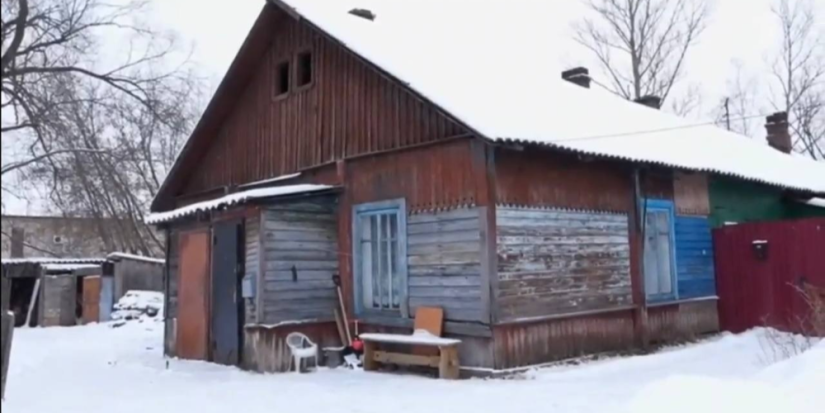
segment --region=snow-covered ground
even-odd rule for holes
[[[462,412],[644,413],[719,412],[822,412],[825,405],[825,342],[803,356],[771,365],[767,364],[760,331],[738,336],[727,335],[698,345],[666,351],[655,355],[609,360],[578,366],[560,367],[533,371],[516,380],[474,380],[450,382],[421,377],[333,370],[309,374],[259,375],[202,363],[165,360],[162,355],[162,323],[145,319],[114,329],[109,325],[17,331],[6,401],[2,410],[6,413],[154,413],[171,412],[224,413],[315,412],[319,413]]]

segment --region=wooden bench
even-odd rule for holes
[[[380,364],[410,365],[439,368],[439,378],[455,380],[459,378],[460,370],[458,355],[458,346],[462,341],[455,339],[448,339],[435,336],[424,330],[420,330],[411,335],[377,334],[364,334],[360,336],[365,345],[364,366],[364,371],[376,371]],[[378,344],[389,344],[438,348],[440,356],[432,356],[387,352],[378,350]]]
[[[364,343],[364,371],[376,371],[380,364],[387,364],[421,366],[439,369],[439,376],[443,379],[458,379],[460,374],[458,346],[462,341],[455,339],[441,338],[444,314],[441,308],[419,308],[416,314],[414,334],[410,335],[386,334],[363,334],[359,337]],[[417,349],[422,348],[436,350],[438,355],[428,355],[436,352],[425,351],[421,354],[410,354],[381,351],[379,347],[381,344],[402,345]]]

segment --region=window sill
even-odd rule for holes
[[[658,300],[647,305],[647,308],[655,308],[686,304],[710,301],[718,301],[720,297],[716,296],[710,296],[708,297],[703,297],[687,299],[679,300],[675,299],[667,300]]]

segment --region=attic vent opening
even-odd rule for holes
[[[274,97],[280,97],[285,95],[289,93],[290,89],[290,61],[285,61],[276,65],[275,71],[274,88],[273,93]]]
[[[367,9],[356,8],[349,11],[349,14],[371,21],[375,20],[377,16],[371,11]]]
[[[297,87],[303,87],[307,86],[311,84],[313,80],[313,61],[311,52],[303,52],[298,55],[297,62]]]

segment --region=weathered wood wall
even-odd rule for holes
[[[4,313],[5,311],[9,311],[10,307],[11,286],[11,282],[9,278],[8,279],[5,273],[3,269],[3,273],[0,277],[0,313]]]
[[[495,296],[499,311],[497,320],[501,322],[546,316],[553,316],[622,307],[632,304],[631,290],[629,229],[627,216],[619,214],[604,214],[550,210],[520,209],[499,207],[496,212],[498,245],[498,284]]]
[[[3,364],[0,364],[0,398],[5,399],[5,391],[10,363],[14,331],[14,314],[4,310],[0,312],[0,362]]]
[[[681,303],[660,306],[649,309],[649,332],[651,340],[655,343],[669,343],[689,341],[695,340],[709,334],[719,333],[720,329],[718,310],[718,300],[714,299]]]
[[[315,32],[306,21],[297,21],[271,5],[253,28],[251,42],[242,51],[229,75],[236,77],[227,83],[233,87],[217,95],[216,109],[206,114],[215,118],[202,133],[196,133],[191,152],[186,154],[183,161],[193,172],[185,174],[189,183],[179,182],[176,186],[185,185],[184,195],[224,186],[237,185],[292,173],[302,169],[362,154],[415,145],[461,134],[465,131],[454,122],[345,50],[342,46]],[[286,98],[273,98],[276,66],[289,59],[295,69],[297,54],[308,51],[313,53],[314,81],[309,87],[295,88]]]
[[[333,320],[338,301],[337,293],[332,277],[338,273],[339,259],[336,206],[332,200],[322,199],[316,202],[307,202],[267,206],[263,212],[262,239],[264,263],[263,279],[258,304],[261,308],[259,312],[259,323],[269,325],[297,321],[326,321]]]
[[[180,240],[179,231],[175,230],[169,232],[167,251],[168,251],[167,262],[167,282],[166,301],[167,303],[165,311],[167,320],[173,319],[177,317],[179,296],[178,292],[180,264]]]
[[[339,339],[335,323],[313,323],[307,324],[287,325],[275,328],[255,327],[247,327],[244,331],[244,346],[242,367],[247,370],[262,373],[290,372],[290,364],[292,360],[291,352],[285,341],[289,333],[296,332],[305,334],[322,349],[326,347],[338,347],[342,345]],[[324,362],[321,357],[318,362]]]
[[[77,278],[73,276],[43,276],[42,283],[40,304],[41,314],[39,326],[43,327],[64,327],[76,325],[77,321],[76,307],[77,301]]]
[[[619,163],[603,161],[582,161],[579,156],[534,148],[521,152],[508,149],[499,149],[495,151],[496,190],[498,203],[509,206],[529,206],[617,212],[626,212],[633,206],[633,185],[630,169]]]
[[[262,268],[260,259],[261,255],[261,216],[255,216],[245,220],[245,263],[244,267],[245,271],[245,278],[255,280],[256,289],[261,287],[261,282]],[[257,300],[253,299],[245,299],[245,324],[256,324],[258,321],[258,315]]]
[[[409,296],[410,314],[414,315],[419,307],[439,307],[445,309],[445,319],[452,321],[490,322],[489,314],[484,305],[482,294],[489,294],[489,286],[482,287],[481,264],[482,253],[481,240],[481,211],[477,208],[469,208],[437,213],[418,214],[408,217],[408,236]]]
[[[673,181],[674,189],[674,199],[676,207],[676,213],[680,215],[707,216],[711,214],[708,180],[708,176],[704,174],[675,173]]]
[[[125,259],[114,264],[115,290],[115,300],[120,300],[128,291],[145,291],[164,292],[163,278],[164,266],[158,264]]]

